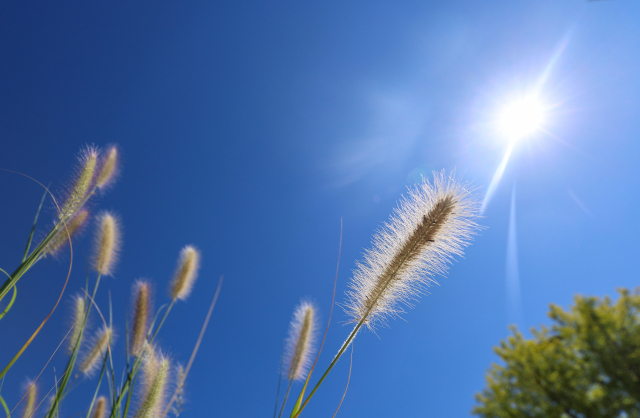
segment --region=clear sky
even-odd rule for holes
[[[640,154],[640,3],[632,0],[450,1],[276,1],[4,2],[0,7],[0,168],[23,172],[60,191],[71,173],[81,146],[117,143],[123,155],[121,176],[112,191],[92,203],[91,210],[112,209],[123,220],[123,252],[114,278],[105,281],[97,303],[107,312],[109,290],[119,339],[115,348],[122,354],[131,284],[143,276],[156,282],[156,307],[167,301],[166,288],[182,245],[195,244],[203,253],[201,275],[189,300],[176,306],[161,335],[160,345],[176,361],[187,361],[221,274],[226,275],[222,292],[187,383],[187,402],[183,416],[271,417],[274,405],[281,348],[294,307],[303,296],[317,303],[322,320],[327,320],[337,259],[341,218],[344,226],[336,302],[342,302],[350,275],[377,228],[387,219],[408,186],[442,168],[475,185],[480,200],[491,190],[481,224],[487,227],[414,309],[375,334],[364,332],[356,338],[350,387],[338,416],[467,417],[490,363],[498,360],[492,351],[514,322],[522,330],[545,323],[549,302],[569,306],[575,294],[614,295],[617,287],[636,287],[640,268],[639,166]],[[0,366],[4,366],[52,307],[63,283],[69,256],[43,261],[20,281],[17,304],[0,323]],[[92,233],[90,227],[77,242],[74,267],[65,301],[9,374],[1,393],[12,406],[20,396],[18,384],[37,375],[63,335],[68,319],[68,299],[83,286]],[[12,271],[18,263],[42,190],[24,177],[1,171],[0,267]],[[495,123],[503,106],[534,90],[546,104],[546,123],[526,140],[515,144],[499,181],[492,182],[509,146]],[[350,361],[343,358],[301,416],[328,417],[335,411],[345,388]],[[337,306],[318,368],[325,369],[350,330]],[[85,381],[71,394],[60,415],[68,418],[86,409],[94,381]],[[65,360],[58,354],[41,376],[42,386],[51,387]],[[40,234],[54,217],[53,204],[46,202]]]

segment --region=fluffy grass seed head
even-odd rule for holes
[[[29,381],[25,384],[26,388],[26,394],[25,398],[26,400],[22,415],[22,418],[31,418],[35,410],[37,395],[37,386],[35,382]]]
[[[142,369],[142,376],[143,376],[141,389],[142,397],[146,394],[146,389],[150,386],[154,379],[158,369],[159,360],[161,355],[156,348],[155,344],[149,344],[148,341],[145,341],[144,346],[145,346],[143,362]]]
[[[136,356],[140,356],[144,349],[147,337],[151,307],[151,287],[148,281],[140,280],[133,285],[132,312],[132,325],[129,344],[132,355]]]
[[[114,336],[112,327],[102,327],[95,336],[89,350],[86,354],[80,366],[80,372],[84,374],[85,376],[90,377],[99,367],[108,347],[113,344]]]
[[[89,211],[85,209],[80,209],[71,219],[66,222],[67,230],[60,228],[55,236],[46,246],[44,252],[45,255],[56,255],[68,242],[69,237],[72,238],[80,232],[86,224],[89,218]]]
[[[165,401],[169,378],[170,362],[168,358],[154,350],[150,350],[150,353],[145,357],[145,361],[143,365],[143,374],[141,396],[141,405],[133,418],[157,418],[163,409]]]
[[[433,185],[426,181],[409,190],[408,196],[402,199],[389,220],[372,238],[372,248],[365,251],[364,260],[358,263],[350,283],[344,308],[354,324],[362,321],[371,329],[380,324],[386,324],[388,317],[395,317],[404,312],[402,305],[411,307],[418,295],[435,280],[435,275],[444,275],[454,256],[461,256],[464,248],[479,228],[475,221],[479,213],[479,203],[466,188],[443,172],[434,173]]]
[[[67,353],[70,354],[72,353],[77,341],[81,334],[84,323],[85,325],[86,304],[85,297],[79,294],[74,296],[72,301],[73,305],[73,328],[67,344]]]
[[[304,380],[312,360],[315,342],[315,335],[317,330],[316,309],[309,301],[302,301],[295,309],[292,320],[290,324],[288,337],[286,341],[286,362],[287,368],[285,371],[286,377],[290,380]]]
[[[96,236],[95,245],[94,266],[96,270],[103,275],[112,275],[116,263],[121,240],[120,228],[118,220],[111,213],[103,212],[98,217],[98,232]]]
[[[192,289],[194,283],[197,277],[200,260],[200,253],[195,247],[188,245],[181,250],[178,266],[173,278],[170,291],[172,300],[179,299],[184,301],[189,295]]]
[[[114,145],[109,147],[100,162],[100,168],[96,180],[96,187],[103,190],[113,183],[118,173],[119,152],[117,147]]]
[[[101,396],[96,399],[96,400],[94,404],[93,415],[92,413],[91,418],[104,418],[106,417],[107,407],[107,400],[105,396]]]
[[[175,417],[179,417],[183,410],[183,406],[185,402],[185,380],[186,378],[184,366],[182,364],[178,364],[175,368],[176,378],[175,386],[176,384],[175,393],[175,401],[171,408],[172,412]]]
[[[95,146],[89,146],[81,152],[80,158],[80,166],[77,172],[76,178],[68,193],[68,195],[58,215],[60,220],[70,218],[77,212],[87,199],[92,187],[96,171],[98,161],[99,151]]]

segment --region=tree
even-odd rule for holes
[[[619,298],[615,303],[608,297],[603,298],[576,296],[574,305],[567,312],[558,306],[552,304],[548,315],[554,323],[551,328],[532,329],[533,339],[527,339],[513,327],[512,334],[494,350],[502,360],[504,365],[493,364],[487,373],[487,387],[475,396],[478,403],[471,412],[485,418],[528,417],[595,418],[640,417],[640,294],[637,288],[633,293],[621,288]]]

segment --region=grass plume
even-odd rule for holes
[[[312,304],[306,301],[302,301],[298,306],[294,312],[293,318],[290,325],[289,334],[286,345],[286,365],[287,363],[286,375],[289,380],[304,380],[311,361],[316,331],[317,331],[316,310]]]
[[[398,317],[403,311],[402,305],[410,306],[427,285],[435,283],[435,274],[445,274],[453,257],[462,255],[464,249],[479,228],[475,221],[479,214],[480,203],[471,195],[470,191],[443,172],[434,173],[433,185],[426,181],[409,190],[409,196],[402,199],[389,220],[373,237],[371,249],[365,251],[364,261],[358,263],[350,284],[344,309],[356,325],[340,348],[327,369],[301,405],[296,404],[291,414],[292,418],[298,417],[364,324],[373,330],[378,324],[386,324],[388,317]],[[303,391],[298,401],[302,401]]]
[[[24,409],[23,408],[22,418],[31,418],[35,410],[37,394],[37,387],[35,382],[28,381],[26,387],[27,385],[26,401]]]
[[[142,392],[141,405],[133,418],[156,418],[162,410],[166,396],[166,392],[168,384],[170,365],[169,359],[158,353],[151,351],[145,361],[143,371],[144,375]]]
[[[182,409],[185,402],[185,382],[186,376],[184,367],[182,364],[178,364],[175,369],[176,377],[175,402],[171,409],[173,415],[177,418],[182,413]]]
[[[221,280],[186,369],[178,367],[175,397],[167,404],[166,396],[171,370],[170,360],[157,351],[154,341],[177,299],[185,300],[192,288],[199,269],[200,253],[191,245],[183,249],[171,285],[171,302],[159,309],[153,319],[153,332],[150,331],[152,285],[148,282],[138,282],[134,287],[132,325],[131,333],[127,336],[133,352],[127,351],[127,361],[119,385],[110,346],[114,338],[113,327],[104,325],[85,345],[83,337],[88,334],[87,319],[92,308],[100,315],[103,324],[112,323],[112,310],[109,302],[109,317],[105,318],[95,301],[101,277],[105,275],[113,275],[120,243],[119,221],[112,214],[104,212],[99,216],[91,263],[97,272],[93,292],[89,292],[89,283],[93,281],[87,272],[85,295],[72,298],[73,313],[67,333],[54,352],[63,347],[68,349],[69,357],[61,374],[54,369],[55,383],[45,397],[49,402],[36,403],[36,387],[31,383],[23,398],[24,418],[30,418],[40,405],[44,403],[44,418],[59,418],[61,405],[76,386],[80,375],[88,376],[101,369],[100,375],[89,410],[84,412],[87,418],[126,418],[134,415],[129,408],[135,405],[140,406],[136,416],[140,418],[159,418],[166,415],[176,400],[174,411],[177,417],[182,408],[185,380],[197,352],[220,290]],[[36,263],[45,257],[57,253],[87,222],[90,212],[82,207],[98,190],[108,187],[118,172],[119,149],[111,146],[101,157],[96,147],[87,147],[82,153],[76,175],[67,189],[61,205],[52,194],[57,209],[57,221],[39,244],[33,248],[32,243],[40,211],[47,194],[52,195],[47,187],[38,182],[46,191],[37,210],[20,263],[12,274],[0,269],[7,278],[0,286],[0,300],[13,289],[11,300],[0,314],[1,320],[13,305],[18,295],[16,282]],[[0,390],[6,375],[54,312],[70,278],[73,259],[73,250],[69,262],[69,269],[56,304],[34,333],[0,372]],[[111,399],[98,395],[103,378],[107,379]],[[1,395],[0,405],[9,417],[12,413]],[[139,403],[132,399],[141,394]]]
[[[281,417],[283,412],[294,380],[304,380],[307,375],[309,367],[312,361],[312,353],[317,329],[316,318],[316,308],[310,303],[303,300],[295,309],[292,320],[290,324],[288,337],[286,341],[286,363],[287,367],[285,373],[289,383],[280,409],[279,418]]]
[[[80,161],[80,167],[77,176],[58,215],[60,220],[67,219],[73,216],[84,203],[89,195],[95,174],[98,161],[99,152],[97,148],[90,146],[81,152]]]
[[[78,294],[73,297],[73,329],[70,336],[68,342],[67,351],[68,355],[72,353],[81,334],[85,325],[86,305],[86,301],[84,296]]]
[[[184,301],[190,293],[198,273],[200,258],[200,253],[195,247],[188,245],[181,250],[178,266],[171,283],[171,298],[174,300],[178,299]]]
[[[463,253],[463,249],[478,228],[474,220],[478,217],[479,206],[466,189],[452,178],[448,178],[442,173],[434,173],[433,185],[425,181],[410,191],[408,197],[403,199],[391,218],[373,238],[373,247],[366,251],[363,262],[358,263],[347,293],[348,298],[345,308],[353,323],[364,322],[370,329],[403,312],[402,305],[409,306],[424,288],[435,282],[434,275],[445,274],[453,257]]]
[[[96,183],[96,188],[103,190],[109,186],[114,180],[118,172],[118,166],[119,156],[118,149],[114,144],[107,149],[105,157],[100,161],[100,169],[97,176]]]
[[[130,347],[131,353],[135,356],[140,356],[144,348],[147,336],[149,323],[150,307],[150,284],[146,281],[140,280],[135,283],[133,287],[133,293],[132,326],[130,334]]]
[[[101,396],[96,399],[96,400],[91,418],[105,418],[107,410],[107,400],[105,396]]]
[[[104,327],[100,329],[95,337],[90,349],[85,356],[80,366],[80,371],[86,376],[91,376],[96,371],[100,364],[100,361],[103,357],[108,347],[112,343],[113,337],[113,329],[110,327]]]
[[[120,243],[120,230],[119,223],[113,215],[107,212],[104,212],[98,216],[98,223],[99,229],[96,237],[94,263],[95,268],[101,275],[112,275],[117,259]]]
[[[73,238],[83,227],[86,223],[89,217],[89,211],[85,209],[81,209],[68,221],[67,225],[68,235],[64,228],[60,229],[52,240],[48,243],[43,252],[46,255],[56,255],[68,242],[69,237]]]

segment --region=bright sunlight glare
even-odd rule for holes
[[[505,108],[500,115],[498,122],[498,127],[500,131],[508,140],[513,141],[524,138],[532,134],[541,127],[544,121],[544,107],[536,97],[531,96],[519,100]]]

